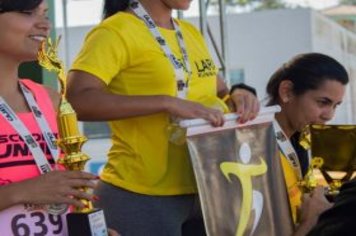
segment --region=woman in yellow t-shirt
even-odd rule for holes
[[[96,193],[100,198],[97,205],[103,208],[108,216],[108,225],[119,230],[124,235],[201,235],[205,233],[197,193],[196,185],[186,145],[178,145],[171,139],[173,130],[171,125],[174,119],[204,118],[216,127],[223,124],[224,97],[231,102],[237,113],[241,115],[239,122],[244,122],[255,117],[259,109],[259,104],[255,96],[247,90],[235,87],[230,92],[222,79],[217,78],[217,70],[202,36],[196,28],[188,22],[171,18],[172,10],[186,10],[189,6],[192,0],[142,0],[138,1],[106,0],[104,8],[106,19],[88,34],[82,49],[74,62],[69,74],[68,89],[68,98],[82,120],[97,120],[110,121],[113,144],[108,155],[109,159],[101,176],[101,181]]]
[[[320,213],[331,206],[325,197],[321,187],[317,188],[312,194],[302,196],[302,193],[298,186],[297,182],[303,178],[307,171],[309,164],[307,151],[300,146],[299,141],[300,133],[307,125],[314,124],[323,124],[332,119],[334,115],[336,108],[342,101],[345,91],[345,87],[349,80],[348,75],[344,67],[334,59],[326,55],[318,53],[307,53],[298,55],[282,66],[271,76],[267,86],[267,93],[269,97],[268,105],[275,105],[277,104],[281,106],[281,112],[276,115],[275,131],[281,154],[281,159],[289,195],[292,214],[294,219],[298,224],[296,231],[296,235],[304,235],[315,224]],[[297,222],[297,213],[299,210],[300,217]]]

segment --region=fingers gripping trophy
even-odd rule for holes
[[[66,99],[66,77],[62,61],[58,57],[58,47],[60,39],[59,37],[53,44],[51,39],[43,43],[38,55],[38,59],[41,66],[48,70],[56,73],[61,86],[60,93],[61,97],[58,112],[57,119],[59,135],[58,142],[57,142],[59,146],[64,153],[64,157],[59,159],[59,163],[64,165],[67,170],[83,170],[86,163],[90,158],[85,154],[81,152],[82,145],[86,142],[87,138],[79,133],[76,113],[70,104]],[[69,236],[76,236],[80,235],[85,236],[89,236],[93,235],[98,236],[107,236],[108,232],[103,211],[102,209],[94,209],[92,202],[85,199],[80,199],[86,207],[82,209],[83,208],[76,207],[73,212],[67,215],[67,223]],[[84,192],[89,190],[85,187],[79,189]]]

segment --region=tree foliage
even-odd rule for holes
[[[341,0],[340,2],[341,4],[350,5],[355,5],[356,7],[356,0]]]

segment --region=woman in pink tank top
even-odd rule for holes
[[[57,135],[56,110],[59,100],[58,94],[53,90],[28,80],[18,80],[18,67],[22,62],[35,60],[42,41],[48,37],[51,26],[47,16],[47,3],[42,0],[0,0],[0,136],[0,235],[67,235],[67,231],[64,217],[68,208],[64,207],[63,212],[56,215],[49,214],[46,207],[64,204],[85,207],[77,198],[84,198],[90,200],[96,200],[93,195],[79,191],[77,187],[85,186],[91,188],[95,186],[93,182],[97,177],[91,174],[78,171],[66,171],[56,170],[54,158],[59,154],[54,141]],[[40,171],[42,166],[38,165],[37,160],[48,164],[44,165],[51,171],[46,172]]]

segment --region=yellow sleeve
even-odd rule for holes
[[[179,23],[185,26],[198,42],[200,46],[204,46],[204,48],[210,55],[210,51],[208,47],[207,43],[205,39],[201,33],[194,25],[189,22],[185,20],[179,20]]]
[[[109,28],[103,27],[96,27],[87,35],[83,46],[81,50],[77,56],[70,70],[78,70],[86,72],[91,74],[101,79],[104,83],[109,84],[114,77],[124,68],[129,64],[128,61],[129,56],[127,52],[126,44],[122,38],[118,33],[114,31]]]

